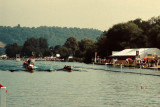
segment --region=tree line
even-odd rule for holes
[[[48,56],[54,54],[60,54],[62,59],[63,58],[67,59],[70,54],[72,54],[76,60],[78,60],[83,61],[88,63],[91,62],[95,52],[98,52],[98,56],[102,58],[107,57],[111,55],[112,51],[120,51],[127,48],[160,48],[160,16],[156,17],[152,17],[150,20],[145,21],[139,18],[123,23],[119,23],[114,25],[106,31],[105,31],[98,37],[96,41],[90,38],[84,38],[79,41],[76,37],[68,37],[63,45],[58,45],[49,47],[48,44],[47,39],[46,39],[42,37],[37,39],[32,37],[26,40],[23,46],[20,46],[16,43],[9,45],[6,46],[6,52],[8,56],[12,52],[7,52],[10,46],[10,49],[16,48],[15,51],[20,52],[22,56],[31,56],[33,51],[34,51],[36,56],[43,56],[41,57]],[[17,50],[19,49],[20,51]]]
[[[119,23],[114,25],[109,29],[106,31],[104,31],[100,37],[98,37],[96,44],[98,53],[101,57],[105,57],[111,55],[112,51],[120,51],[127,48],[160,48],[160,16],[156,17],[153,17],[146,21],[143,20],[139,18],[123,23]]]
[[[93,47],[95,43],[96,42],[92,39],[88,38],[84,38],[80,41],[78,41],[78,39],[74,37],[69,37],[64,44],[65,45],[56,45],[54,48],[53,46],[49,47],[47,39],[43,38],[44,37],[37,38],[31,37],[33,38],[28,38],[25,42],[23,46],[18,45],[17,43],[9,44],[4,48],[6,48],[6,52],[7,56],[11,58],[15,58],[16,56],[16,54],[20,54],[21,57],[40,57],[51,56],[55,56],[56,54],[60,54],[60,57],[65,59],[66,60],[68,59],[69,55],[73,55],[74,57],[75,58],[71,60],[82,61],[88,61],[88,58],[90,61],[90,57],[87,56],[87,52],[90,51],[88,52],[92,51],[94,53],[95,48]]]

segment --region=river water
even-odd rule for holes
[[[160,73],[160,71],[132,69],[124,69],[123,68],[124,72],[111,72],[117,70],[121,71],[123,69],[108,66],[96,65],[89,65],[82,63],[57,62],[49,61],[36,61],[35,64],[38,70],[33,73],[24,72],[22,67],[23,61],[18,62],[9,60],[0,60],[0,83],[7,87],[6,102],[6,107],[160,107],[160,76],[125,73],[125,71],[132,72],[147,72]],[[71,65],[74,70],[71,72],[65,72],[57,69],[61,68],[65,65]],[[52,72],[47,72],[48,69],[52,70]],[[13,72],[8,71],[13,70],[13,69],[17,71]]]

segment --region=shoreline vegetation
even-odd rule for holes
[[[22,46],[17,43],[7,44],[5,47],[5,52],[8,58],[15,58],[18,53],[21,58],[39,57],[43,58],[48,57],[57,57],[66,61],[90,63],[95,62],[94,60],[95,56],[95,53],[97,53],[97,58],[105,59],[109,59],[112,54],[113,51],[120,51],[125,49],[142,48],[156,48],[160,49],[160,44],[159,46],[160,40],[160,16],[156,17],[152,17],[150,20],[145,21],[139,18],[123,23],[119,23],[114,25],[106,31],[102,32],[96,40],[96,41],[90,38],[83,38],[80,40],[73,36],[68,37],[63,45],[57,45],[54,47],[49,45],[48,41],[52,42],[54,45],[54,41],[50,40],[54,38],[50,38],[46,39],[44,35],[39,37],[40,33],[41,32],[45,29],[41,29],[39,33],[36,33],[35,34],[32,32],[35,36],[32,35],[31,38],[27,38]],[[23,31],[19,24],[15,29],[20,31],[19,32]],[[9,30],[3,29],[5,33],[8,32],[12,32]],[[60,36],[59,35],[59,39],[55,40],[58,41],[62,37]],[[134,66],[131,64],[127,65],[126,63],[126,66]],[[7,41],[10,39],[8,37]],[[51,35],[48,34],[49,36],[53,36]],[[23,35],[18,35],[21,36],[25,36]],[[154,67],[152,66],[147,66],[150,67]],[[3,28],[3,26],[0,27],[1,28]],[[35,30],[35,28],[32,29]]]

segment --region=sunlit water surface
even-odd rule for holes
[[[7,87],[7,96],[6,103],[7,107],[145,107],[160,107],[160,76],[146,75],[136,74],[120,72],[111,72],[117,70],[121,71],[121,68],[117,68],[113,67],[96,65],[89,65],[81,63],[76,63],[45,61],[36,61],[35,64],[38,70],[33,73],[30,73],[22,71],[23,67],[22,66],[23,62],[21,60],[20,62],[5,60],[0,60],[0,83]],[[71,72],[65,72],[57,69],[61,68],[65,65],[71,65],[75,71]],[[152,72],[159,73],[160,71],[142,70],[128,69],[124,69],[124,71],[147,72]],[[47,72],[48,69],[52,70],[52,72]],[[8,71],[13,70],[13,69],[17,71],[13,72]]]

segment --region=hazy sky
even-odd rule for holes
[[[147,20],[154,16],[159,16],[160,14],[160,0],[0,0],[0,26],[16,26],[19,24],[22,26],[32,27],[45,26],[51,26],[70,27],[91,28],[102,30],[102,31],[107,30],[115,24],[123,22],[128,22],[126,21],[137,19],[135,18],[140,18],[143,20]]]

